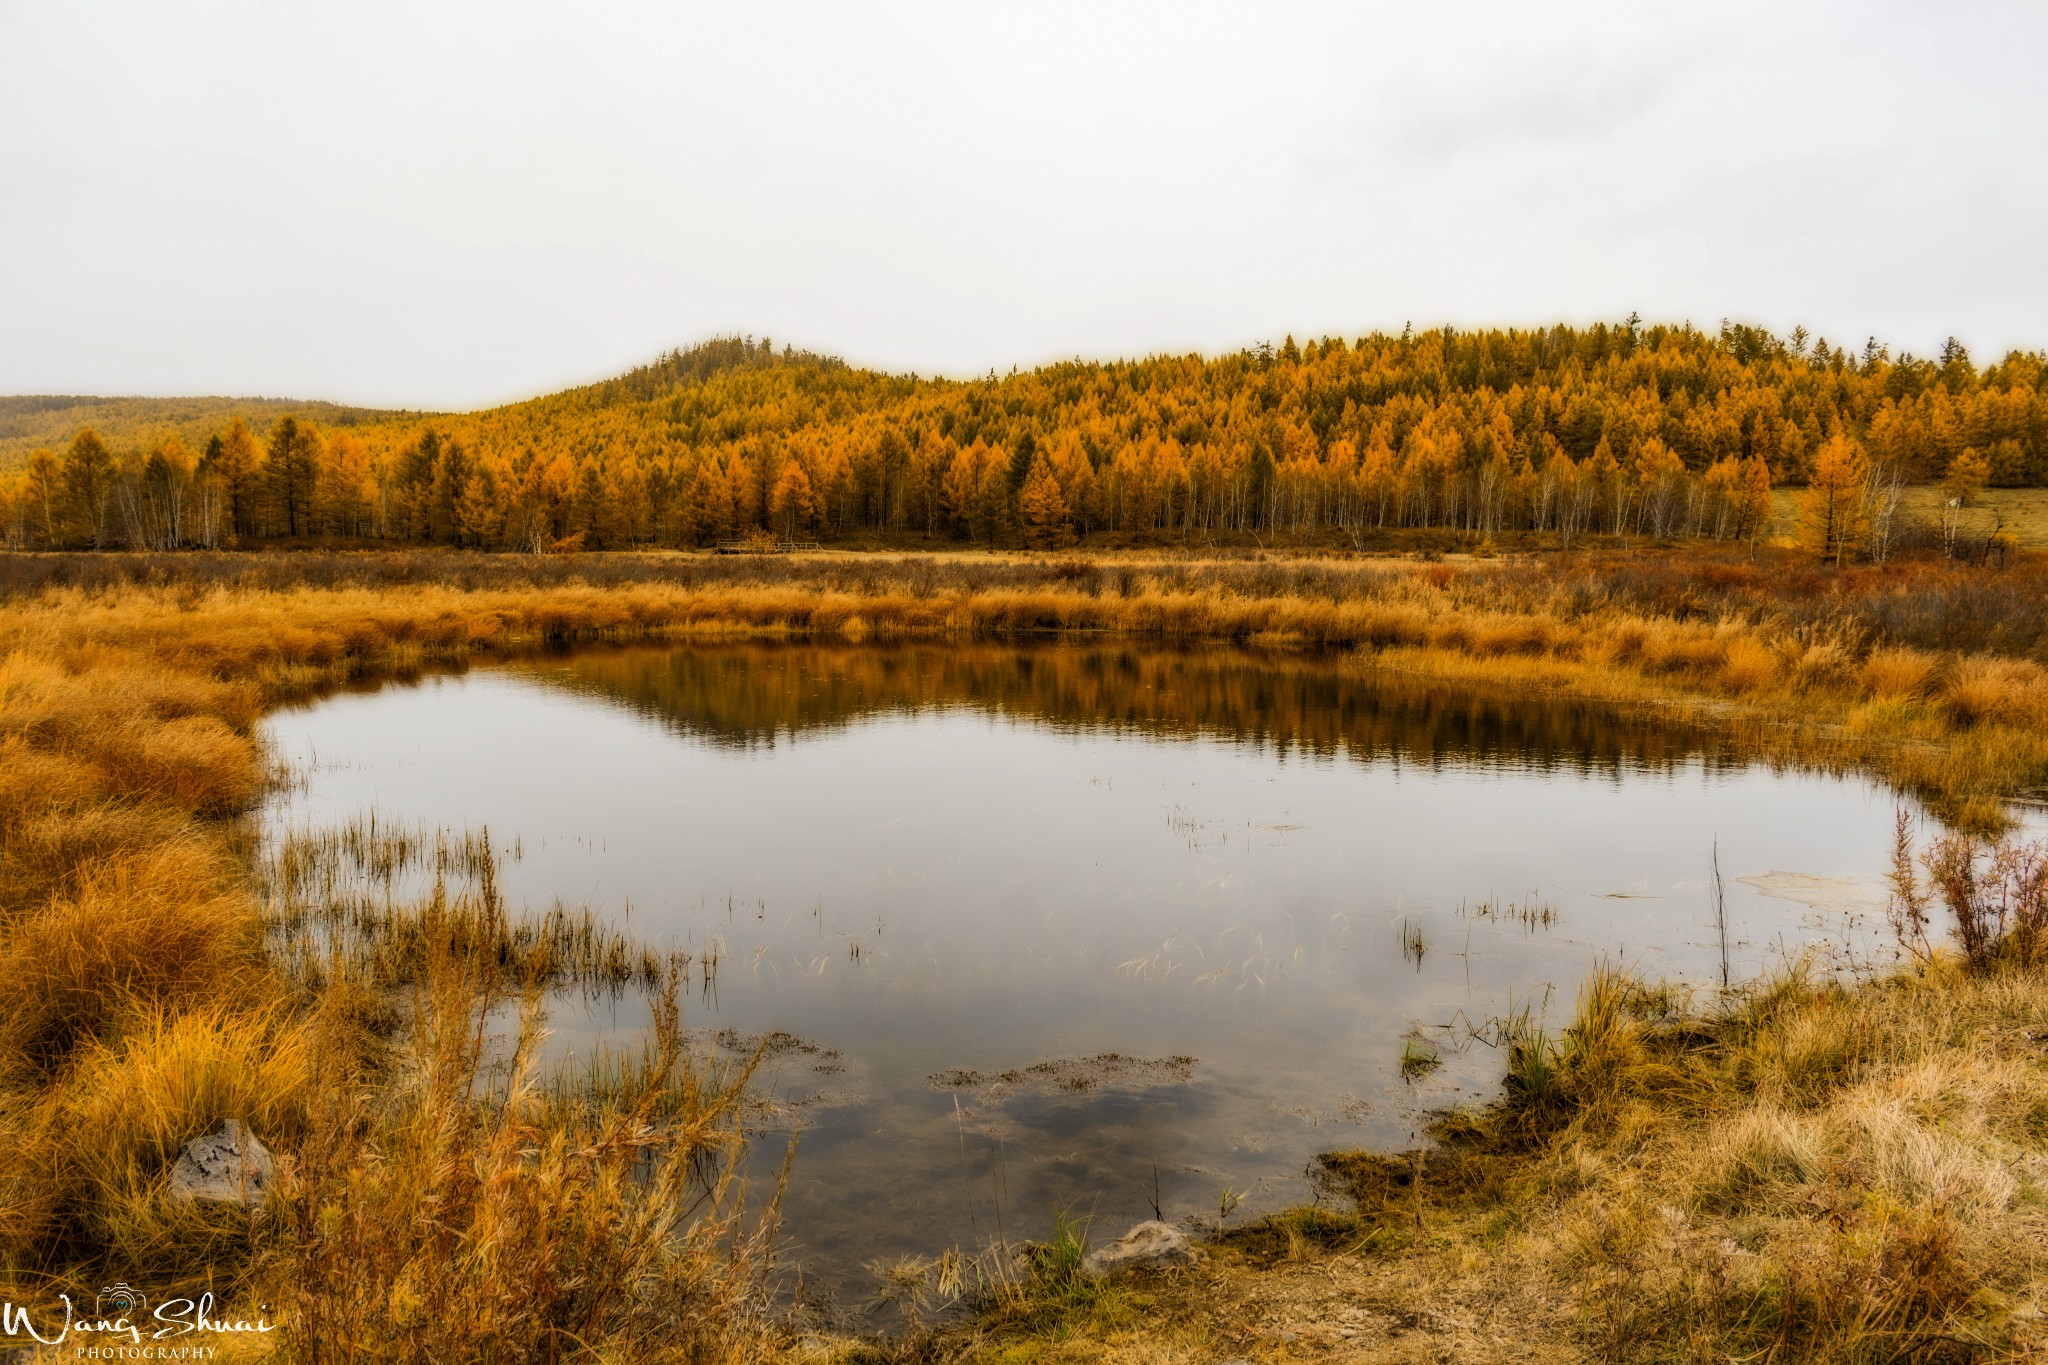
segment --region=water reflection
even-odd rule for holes
[[[1108,1234],[1162,1206],[1169,1217],[1218,1208],[1226,1192],[1246,1194],[1244,1214],[1299,1198],[1305,1161],[1332,1145],[1408,1143],[1426,1109],[1490,1094],[1501,1060],[1481,1047],[1455,1051],[1449,1025],[1551,997],[1555,1015],[1598,957],[1619,957],[1653,975],[1708,980],[1719,972],[1707,859],[1718,838],[1738,973],[1814,943],[1864,943],[1880,916],[1893,795],[1863,780],[1769,769],[1649,717],[1372,677],[1338,661],[1232,652],[1085,648],[745,646],[589,651],[329,699],[270,719],[270,738],[306,779],[265,813],[269,830],[338,824],[375,808],[383,819],[477,829],[521,850],[500,879],[514,906],[583,901],[656,945],[717,957],[716,989],[689,1004],[709,1043],[736,1054],[768,1042],[772,1127],[802,1132],[787,1208],[794,1249],[812,1282],[859,1287],[867,1260],[1046,1228],[1056,1208],[1093,1213]],[[631,1006],[557,1016],[558,1046],[579,1052],[641,1024]],[[1402,1041],[1419,1030],[1444,1047],[1447,1063],[1416,1084],[1401,1076]]]
[[[1325,657],[1218,649],[1156,650],[1068,645],[875,647],[754,644],[713,648],[592,651],[517,666],[542,681],[624,704],[690,738],[743,748],[881,717],[955,706],[1019,717],[1060,729],[1167,736],[1209,735],[1326,758],[1390,756],[1430,765],[1449,762],[1610,772],[1625,764],[1665,766],[1690,757],[1715,768],[1733,760],[1718,738],[1643,710],[1599,707],[1523,692],[1457,687],[1390,674],[1365,676],[1356,663]]]

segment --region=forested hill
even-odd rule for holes
[[[1631,323],[1573,329],[1415,332],[1264,346],[1227,355],[1070,362],[971,381],[871,372],[763,340],[724,338],[672,353],[616,379],[501,408],[454,416],[362,413],[304,405],[192,414],[174,432],[40,415],[49,453],[25,463],[0,504],[8,544],[221,544],[324,536],[525,548],[698,544],[751,534],[828,538],[865,533],[1001,544],[1053,544],[1101,530],[1168,538],[1227,534],[1365,537],[1400,526],[1581,535],[1756,535],[1773,485],[1818,483],[1842,491],[1850,533],[1887,515],[1900,482],[2048,483],[2048,355],[2016,352],[1981,368],[1953,341],[1932,361],[1732,324],[1716,332]]]
[[[325,402],[284,399],[212,397],[168,398],[36,395],[0,397],[0,473],[18,470],[36,449],[62,450],[77,432],[88,427],[115,446],[145,447],[176,435],[189,449],[203,446],[207,438],[237,415],[254,426],[266,427],[279,416],[293,412],[323,425],[357,425],[393,414]]]

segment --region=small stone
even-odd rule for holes
[[[1090,1253],[1083,1261],[1082,1272],[1092,1278],[1098,1278],[1124,1269],[1141,1266],[1186,1265],[1195,1261],[1199,1254],[1186,1233],[1173,1225],[1158,1221],[1147,1221],[1137,1225],[1117,1241]]]
[[[229,1203],[253,1208],[266,1198],[275,1177],[275,1160],[257,1138],[237,1119],[226,1119],[211,1132],[188,1143],[172,1168],[168,1187],[171,1198],[185,1202]]]

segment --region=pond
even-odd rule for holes
[[[1792,956],[1885,954],[1883,879],[1898,796],[1872,780],[1769,767],[1652,716],[1416,684],[1334,658],[1064,645],[925,647],[748,644],[599,650],[541,657],[324,699],[267,720],[268,740],[299,776],[263,813],[265,835],[340,825],[373,810],[381,821],[489,833],[511,856],[499,879],[513,907],[586,903],[652,945],[717,953],[716,988],[691,995],[685,1020],[731,1052],[771,1042],[762,1084],[799,1143],[786,1204],[787,1263],[850,1301],[872,1288],[868,1262],[1046,1232],[1058,1211],[1091,1217],[1099,1238],[1152,1214],[1244,1217],[1306,1198],[1311,1157],[1336,1147],[1412,1145],[1429,1110],[1491,1095],[1504,1059],[1466,1038],[1488,1019],[1525,1007],[1562,1024],[1577,985],[1599,961],[1706,987]],[[564,1000],[551,1020],[559,1052],[583,1051],[640,1027],[644,1009],[630,998],[593,1008]],[[1404,1041],[1420,1036],[1446,1060],[1419,1082],[1402,1077]],[[1725,936],[1714,911],[1715,859],[1725,888]]]

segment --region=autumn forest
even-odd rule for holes
[[[1952,340],[1937,361],[1725,323],[1717,333],[1630,321],[1581,329],[1409,332],[1129,362],[1073,362],[964,382],[879,373],[751,337],[710,341],[605,382],[473,414],[435,415],[254,404],[192,441],[174,432],[78,429],[0,472],[0,534],[9,548],[224,548],[270,542],[387,542],[530,551],[704,545],[741,539],[908,540],[1052,549],[1092,535],[1146,544],[1256,537],[1357,546],[1408,528],[1550,538],[1755,539],[1767,525],[1773,486],[1800,486],[1807,539],[1823,556],[1883,558],[1905,484],[1942,483],[1963,499],[1982,487],[2048,484],[2048,355],[2016,352],[1983,370]]]

